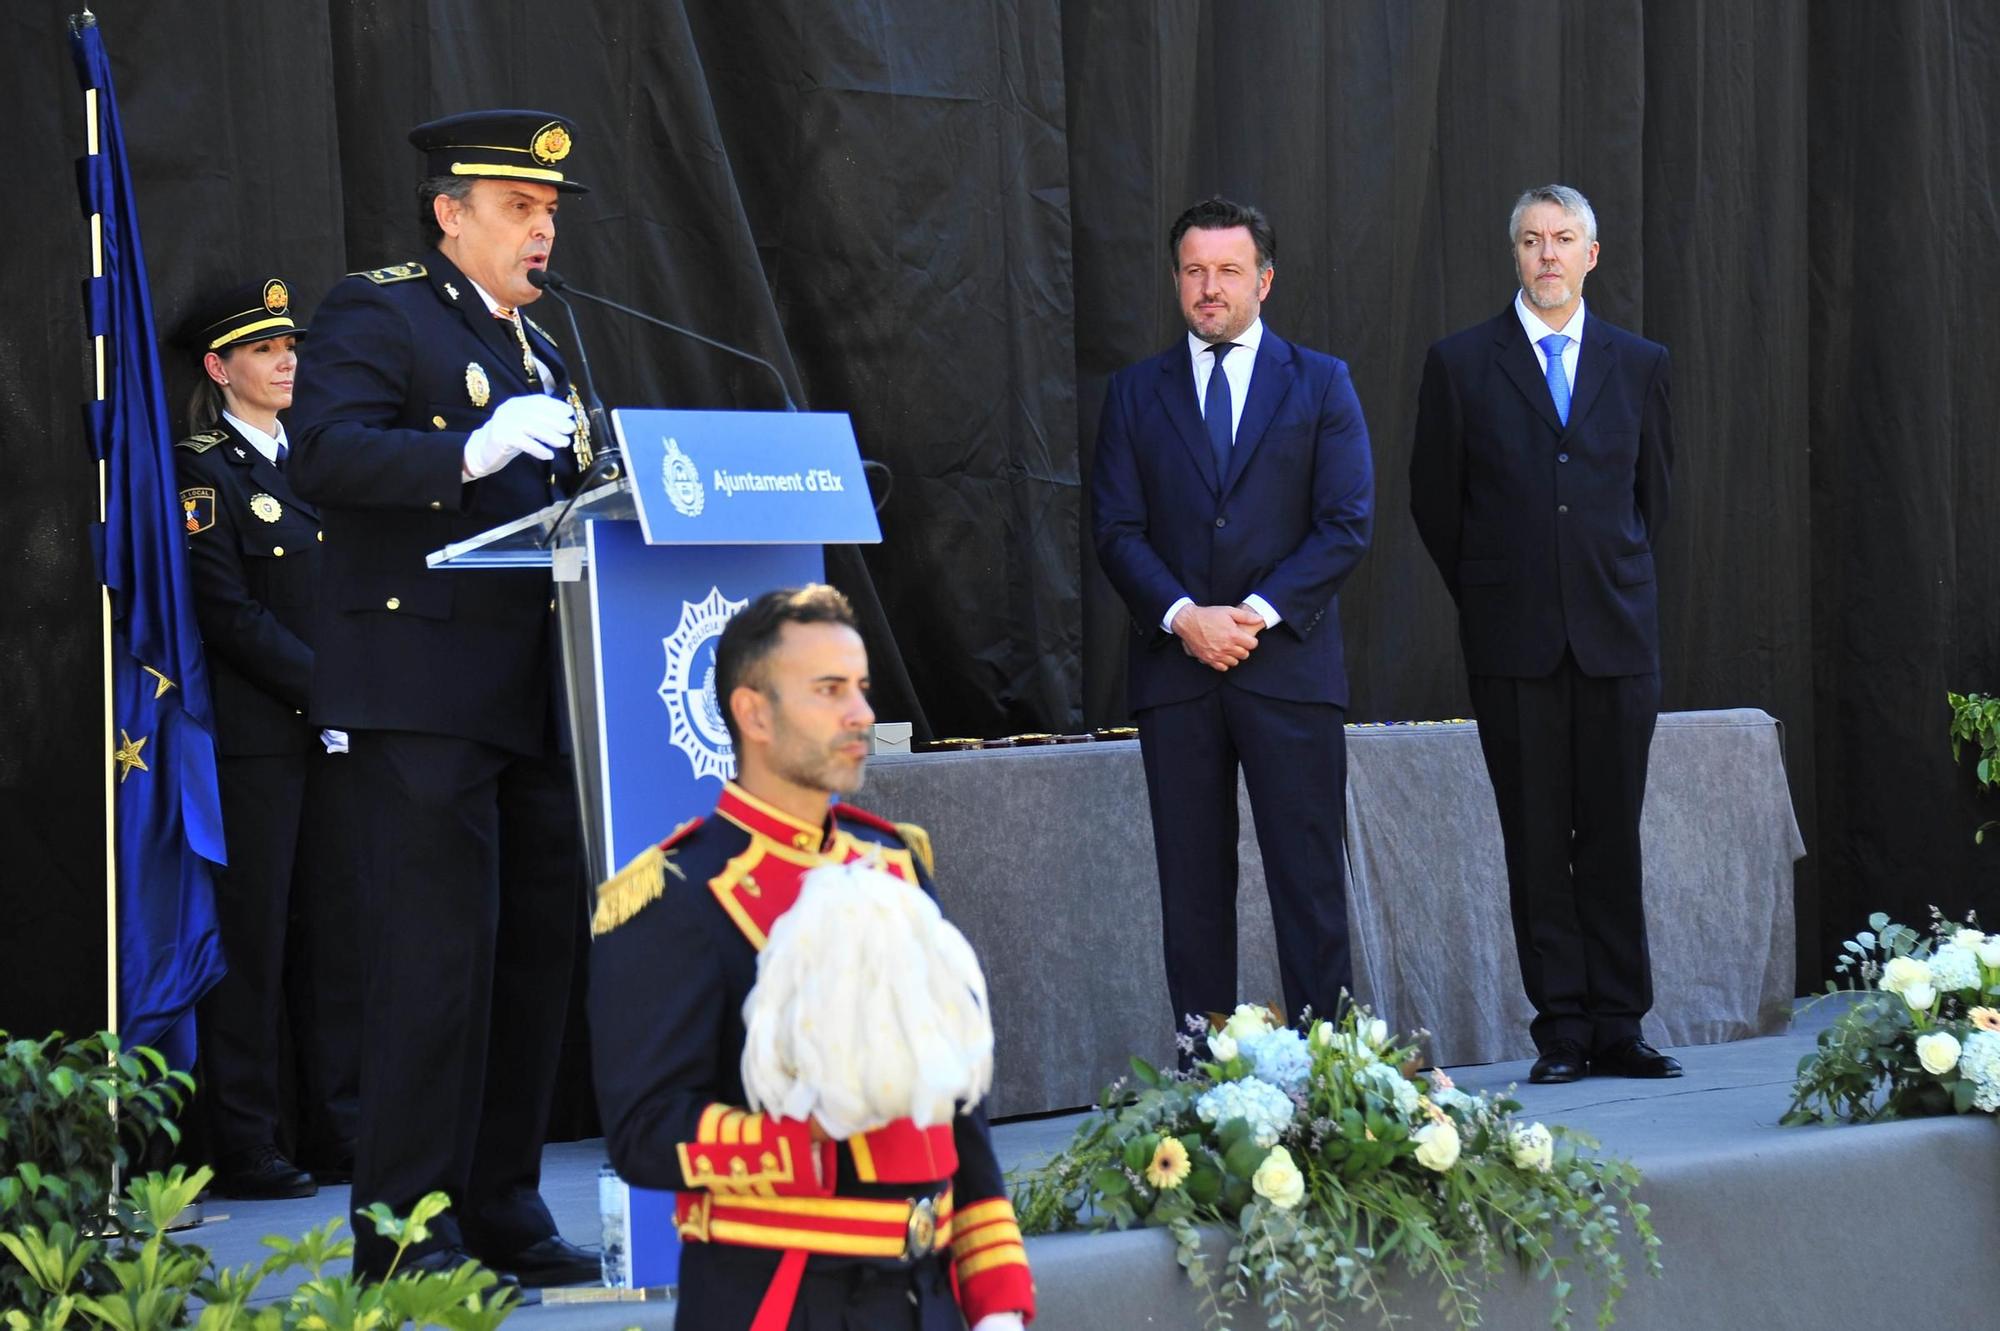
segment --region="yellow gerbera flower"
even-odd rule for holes
[[[1971,1021],[1982,1030],[1993,1032],[2000,1032],[2000,1010],[1982,1006],[1971,1008],[1968,1014]]]
[[[1158,1191],[1178,1189],[1189,1176],[1191,1165],[1187,1150],[1179,1139],[1167,1136],[1159,1144],[1145,1172],[1146,1181]]]

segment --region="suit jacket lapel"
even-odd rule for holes
[[[1183,340],[1181,345],[1161,357],[1161,373],[1158,390],[1162,403],[1199,472],[1214,492],[1221,493],[1220,479],[1217,475],[1212,450],[1194,391],[1192,357]]]
[[[553,377],[558,396],[563,396],[569,382],[565,363],[559,347],[554,338],[537,322],[523,313],[523,319],[534,354],[549,368]]]
[[[1502,369],[1529,403],[1541,415],[1552,431],[1561,434],[1565,426],[1557,415],[1546,380],[1516,312],[1511,305],[1495,322],[1495,339],[1497,360]],[[1578,414],[1573,393],[1571,420],[1575,420]]]
[[[282,470],[266,458],[228,420],[219,420],[218,425],[232,436],[235,442],[230,445],[232,464],[247,468],[253,489],[269,494],[315,521],[319,520],[317,511],[298,498]]]
[[[1616,359],[1615,342],[1597,319],[1586,317],[1587,334],[1580,349],[1577,373],[1566,434],[1576,429],[1584,419],[1610,374]]]
[[[1228,475],[1220,493],[1226,495],[1242,475],[1296,377],[1296,370],[1290,345],[1267,329],[1260,343],[1250,382],[1247,400],[1237,426]]]
[[[541,392],[539,381],[531,382],[524,365],[520,348],[510,327],[490,311],[473,283],[440,254],[428,266],[428,279],[441,302],[456,310],[468,328],[490,353],[490,360],[481,362],[490,377],[497,374],[506,376],[507,384],[496,381],[491,385],[494,402],[529,391]]]

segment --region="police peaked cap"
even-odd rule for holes
[[[293,319],[290,310],[290,295],[287,283],[276,277],[240,284],[197,304],[179,328],[174,340],[193,349],[198,355],[225,350],[233,346],[281,336],[303,337],[309,328]]]
[[[408,140],[427,155],[427,176],[517,180],[549,185],[564,193],[587,193],[587,186],[567,178],[563,167],[573,148],[575,127],[569,119],[543,111],[509,109],[469,112],[437,119],[412,129]]]

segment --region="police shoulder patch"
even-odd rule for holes
[[[225,432],[218,430],[211,430],[198,433],[177,442],[176,446],[200,454],[227,440],[228,436]]]
[[[374,269],[351,273],[347,276],[361,277],[377,285],[386,285],[427,276],[427,270],[423,264],[414,262],[407,262]]]
[[[179,492],[184,532],[191,535],[210,529],[216,524],[216,490],[211,487],[189,487]]]

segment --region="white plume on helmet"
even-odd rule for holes
[[[971,946],[923,890],[863,861],[814,869],[804,877],[798,902],[776,922],[758,959],[758,978],[743,1006],[747,1036],[740,1066],[749,1107],[794,1120],[816,1116],[829,1135],[840,1140],[905,1117],[924,1127],[950,1122],[959,1104],[971,1108],[991,1087],[993,1037],[984,976]]]

